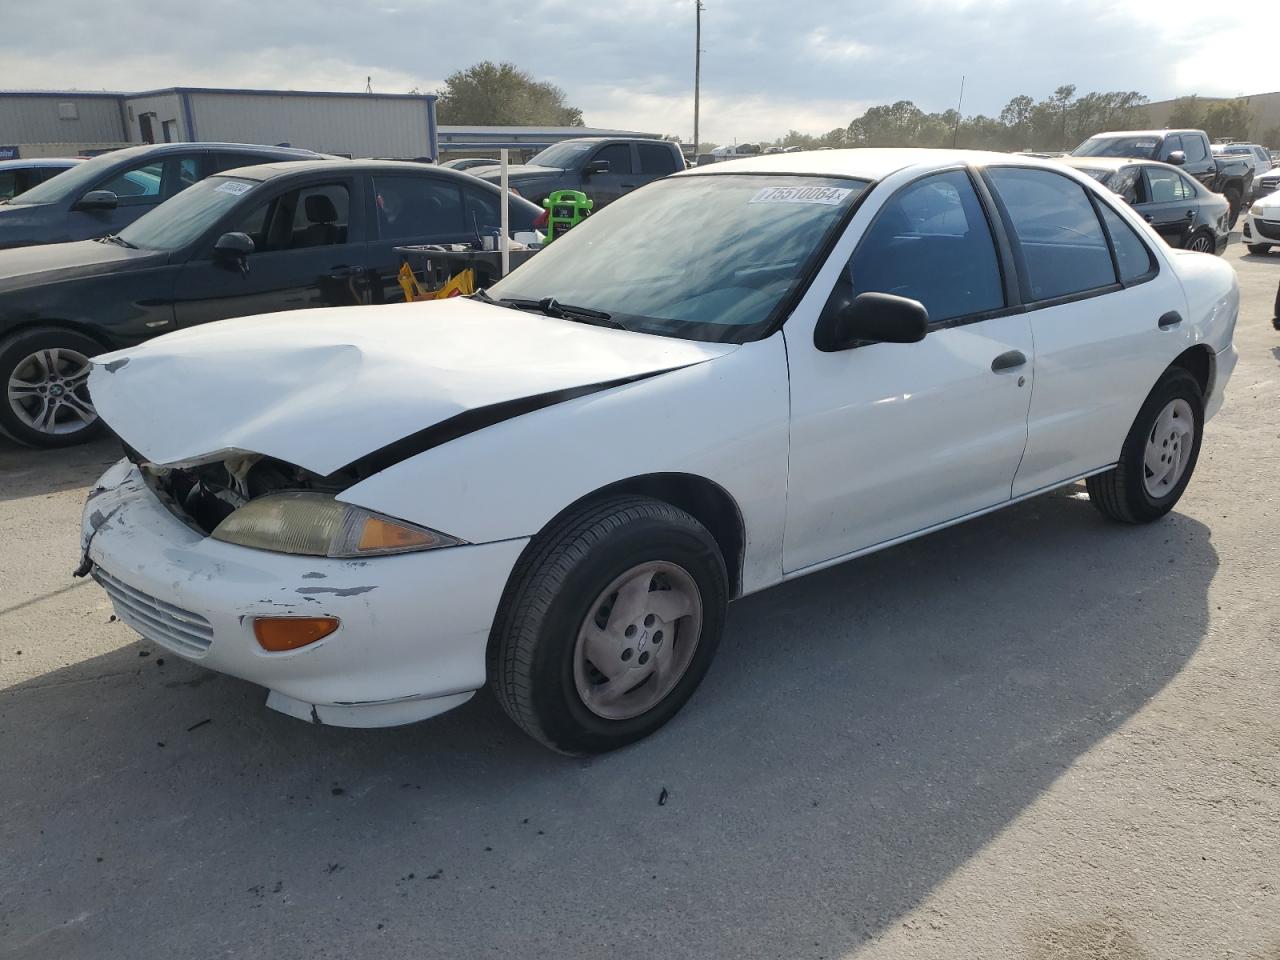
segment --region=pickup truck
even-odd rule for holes
[[[684,169],[686,165],[678,144],[657,138],[572,138],[554,144],[532,157],[528,164],[508,166],[508,182],[521,196],[537,204],[554,191],[568,189],[579,190],[591,198],[595,211],[639,186]],[[471,167],[467,172],[495,184],[500,181],[500,166]]]
[[[1186,129],[1163,129],[1159,130],[1107,132],[1094,135],[1079,145],[1070,155],[1078,157],[1111,157],[1155,160],[1178,166],[1209,189],[1224,196],[1230,207],[1229,224],[1233,228],[1238,220],[1243,200],[1251,196],[1254,173],[1251,161],[1245,156],[1214,156],[1209,139],[1205,131]]]

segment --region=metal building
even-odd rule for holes
[[[77,91],[0,92],[0,152],[32,157],[76,153],[137,143],[210,141],[282,144],[349,156],[412,159],[437,157],[434,95],[383,94],[176,87],[135,93],[89,93]]]

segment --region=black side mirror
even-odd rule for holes
[[[821,320],[815,334],[815,344],[823,352],[833,352],[848,349],[860,343],[915,343],[925,338],[929,321],[926,308],[918,301],[886,293],[869,292],[858,295],[854,300],[839,307]]]
[[[83,195],[73,208],[79,210],[108,210],[118,208],[118,197],[114,192],[107,190],[93,190]]]
[[[1178,150],[1180,151],[1172,151],[1167,159],[1167,163],[1177,166],[1181,166],[1185,164],[1186,157],[1184,151]]]
[[[588,176],[598,174],[606,174],[610,172],[610,161],[596,160],[587,164],[583,169],[583,175]]]
[[[213,251],[215,259],[225,263],[237,265],[242,272],[247,272],[248,268],[247,259],[248,255],[254,252],[255,246],[253,239],[243,232],[228,232],[220,236],[214,245]]]

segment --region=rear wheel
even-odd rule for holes
[[[1241,205],[1241,194],[1239,190],[1235,188],[1228,188],[1222,193],[1229,204],[1229,228],[1234,229],[1239,218]]]
[[[1118,465],[1105,473],[1088,478],[1086,482],[1091,501],[1099,511],[1112,520],[1129,523],[1145,523],[1159,518],[1171,510],[1181,496],[1193,473],[1199,454],[1203,424],[1203,397],[1198,381],[1185,369],[1172,368],[1163,375],[1144,403],[1126,439]]]
[[[1214,238],[1211,232],[1207,230],[1200,230],[1193,234],[1188,240],[1186,245],[1186,249],[1199,252],[1214,253],[1215,243]]]
[[[87,384],[91,366],[89,358],[103,352],[102,344],[74,331],[48,327],[22,331],[0,343],[0,383],[4,389],[3,402],[0,406],[0,430],[14,440],[34,447],[63,447],[87,441],[102,431],[102,425],[90,400]]]
[[[714,539],[692,516],[664,502],[629,495],[601,501],[558,521],[535,539],[517,565],[495,621],[490,647],[491,685],[507,713],[530,735],[559,752],[578,754],[605,752],[645,737],[667,722],[691,696],[708,668],[723,629],[729,587],[724,563]]]
[[[1250,254],[1259,255],[1264,255],[1270,252],[1270,244],[1248,244],[1247,249]]]

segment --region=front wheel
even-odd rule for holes
[[[497,615],[490,642],[490,683],[508,715],[531,736],[557,751],[574,755],[606,752],[642,738],[666,724],[692,695],[709,666],[723,629],[728,597],[727,571],[715,540],[695,518],[669,504],[644,497],[626,496],[600,501],[564,518],[536,537],[517,564]]]
[[[1104,516],[1117,521],[1136,524],[1150,522],[1168,513],[1178,501],[1192,476],[1199,454],[1203,424],[1203,397],[1198,381],[1185,369],[1171,368],[1161,378],[1144,403],[1126,439],[1116,467],[1087,479],[1086,483],[1091,502]]]
[[[0,343],[0,383],[4,389],[3,401],[0,405],[0,431],[16,441],[33,447],[61,447],[88,441],[103,429],[89,396],[87,384],[91,357],[103,352],[102,346],[91,338],[70,330],[54,328],[37,328],[19,332]]]

